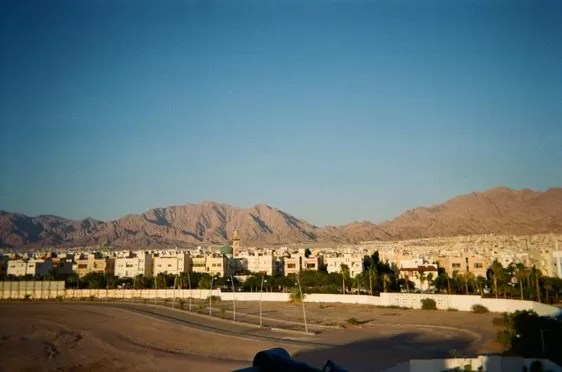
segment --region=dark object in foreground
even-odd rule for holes
[[[251,367],[243,368],[233,372],[280,372],[284,371],[293,372],[348,372],[329,360],[326,363],[322,369],[318,369],[310,366],[303,362],[293,359],[287,351],[282,348],[273,348],[258,352],[254,357],[253,364]]]

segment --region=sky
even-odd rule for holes
[[[244,208],[263,202],[320,226],[366,220],[377,222],[391,219],[407,209],[442,202],[451,197],[498,186],[542,190],[562,185],[562,1],[404,1],[400,0],[188,1],[33,1],[2,1],[0,16],[0,209],[32,215],[53,214],[76,219],[88,216],[105,220],[154,208],[212,200]]]

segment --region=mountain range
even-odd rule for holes
[[[552,188],[542,192],[527,189],[515,190],[503,187],[497,187],[489,190],[458,196],[440,204],[408,210],[394,219],[378,224],[365,221],[339,226],[318,227],[273,207],[261,204],[248,208],[240,208],[208,201],[202,203],[151,209],[141,214],[131,214],[116,220],[102,221],[93,219],[73,220],[51,215],[32,217],[23,214],[0,211],[0,247],[13,249],[64,246],[92,246],[97,245],[127,248],[189,246],[226,243],[231,239],[234,229],[238,231],[245,245],[305,243],[353,243],[376,240],[393,240],[495,233],[513,235],[521,235],[562,232],[562,188]]]

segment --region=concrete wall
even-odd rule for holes
[[[289,293],[251,292],[222,292],[218,289],[211,290],[205,289],[157,289],[64,289],[64,281],[25,281],[20,282],[0,282],[0,299],[23,299],[27,296],[33,299],[51,299],[60,296],[71,299],[100,298],[124,299],[141,298],[145,299],[164,298],[189,298],[206,299],[209,295],[220,296],[222,300],[230,301],[234,298],[238,301],[268,301],[289,302]],[[473,305],[482,305],[492,312],[513,312],[517,310],[532,310],[542,316],[553,316],[559,314],[562,310],[554,306],[535,302],[506,299],[482,298],[480,296],[402,293],[381,293],[380,296],[328,294],[306,294],[304,301],[312,303],[335,303],[360,304],[376,306],[394,306],[417,309],[421,308],[421,300],[427,298],[435,299],[438,310],[455,309],[461,311],[471,311]]]
[[[0,299],[24,299],[28,297],[31,299],[52,299],[65,294],[65,285],[64,281],[5,281],[0,283]]]
[[[194,289],[192,290],[186,289],[111,289],[66,289],[65,298],[76,299],[83,299],[93,297],[101,299],[109,298],[110,299],[127,299],[140,298],[144,299],[165,298],[174,298],[179,299],[188,298],[205,299],[212,295],[213,296],[220,296],[220,290],[216,289],[211,291],[207,289]]]

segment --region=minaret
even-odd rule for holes
[[[232,244],[232,251],[233,257],[235,257],[239,256],[240,244],[240,239],[238,235],[238,231],[236,230],[235,230],[233,235]]]

